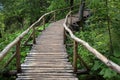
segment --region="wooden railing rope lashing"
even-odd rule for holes
[[[63,32],[67,31],[71,37],[74,41],[75,47],[74,45],[75,49],[77,45],[76,44],[77,41],[79,43],[83,46],[90,52],[100,60],[106,65],[110,68],[119,73],[120,73],[120,66],[117,64],[113,62],[107,58],[95,49],[88,44],[88,43],[81,39],[75,36],[71,30],[69,29],[68,20],[68,19],[72,12],[70,11],[67,15],[65,21],[63,25],[65,29],[64,28],[65,31]],[[76,67],[77,63],[76,65],[77,62],[76,61],[78,60],[74,59],[73,58],[74,62],[73,60],[74,66],[74,71],[77,71]],[[74,58],[76,58],[77,54],[76,55],[76,51],[74,51]],[[66,34],[64,34],[64,35],[65,35]],[[76,48],[76,50],[77,50],[77,49]]]

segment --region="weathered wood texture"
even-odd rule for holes
[[[64,20],[61,20],[50,24],[42,33],[36,40],[36,44],[34,44],[30,52],[27,56],[24,62],[21,66],[22,70],[22,73],[18,73],[18,78],[15,80],[78,80],[78,79],[73,72],[73,68],[71,64],[67,58],[68,58],[68,55],[67,55],[63,40],[63,33],[64,29],[62,23],[63,25]]]

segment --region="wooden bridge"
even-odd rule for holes
[[[0,61],[5,57],[12,47],[16,46],[16,50],[15,52],[8,61],[5,65],[6,66],[16,57],[17,76],[16,80],[78,80],[77,75],[79,73],[88,73],[89,69],[88,67],[78,54],[77,48],[79,43],[85,47],[88,50],[95,56],[99,59],[109,67],[114,70],[120,73],[120,66],[111,61],[104,56],[86,42],[76,37],[73,33],[69,28],[70,25],[77,20],[78,17],[76,16],[73,17],[71,11],[68,13],[65,19],[63,19],[56,21],[56,12],[66,10],[71,8],[67,8],[65,9],[57,10],[47,13],[42,16],[25,31],[15,39],[15,40],[5,47],[3,51],[1,51],[0,56]],[[33,46],[31,50],[27,55],[24,61],[25,62],[21,64],[20,61],[20,54],[21,40],[31,29],[32,31],[32,32],[29,38],[32,36],[33,40]],[[69,38],[73,39],[74,43],[73,44],[74,48],[73,53],[73,63],[70,63],[68,57],[69,57],[66,51],[65,44],[66,46],[65,41],[68,34],[69,33]],[[44,29],[41,34],[37,38],[35,37],[36,27],[37,29],[36,24],[40,23],[41,21],[44,28],[42,29]],[[51,22],[52,18],[54,22],[50,23],[48,27],[46,28],[45,29],[46,20],[45,20],[47,15],[53,15],[50,20]],[[77,59],[79,59],[85,67],[85,69],[83,70],[78,70],[77,67]],[[28,40],[25,43],[26,45]]]
[[[51,23],[42,33],[36,40],[36,44],[33,45],[32,50],[28,54],[25,60],[25,62],[21,65],[22,73],[19,73],[18,76],[17,80],[31,79],[44,80],[73,80],[77,80],[76,76],[73,73],[73,69],[71,64],[68,59],[68,54],[67,56],[66,50],[64,45],[63,36],[63,32],[64,30],[63,25],[64,19],[63,19],[56,22]]]

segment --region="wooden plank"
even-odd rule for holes
[[[22,70],[34,70],[32,69],[36,70],[34,69],[40,70],[38,69],[43,70],[41,69],[45,70],[43,69],[50,70],[52,69],[53,70],[73,70],[73,66],[72,68],[68,67],[61,67],[57,68],[59,67],[54,68],[50,67],[35,67],[37,68],[31,67],[24,67],[23,65]]]
[[[46,45],[44,44],[43,45],[35,45],[31,48],[38,49],[38,48],[56,48],[56,49],[58,48],[58,49],[62,49],[66,47],[63,45],[52,44],[50,43],[51,45],[48,44]],[[61,40],[56,40],[57,41],[60,42]],[[49,42],[46,42],[46,40],[43,41],[47,43]],[[47,41],[49,41],[48,39]],[[64,41],[62,40],[62,41]],[[41,42],[41,41],[40,41]]]
[[[52,50],[50,49],[46,50],[42,49],[44,50],[40,49],[42,50],[37,49],[35,50],[33,49],[29,52],[34,53],[49,53],[49,52],[53,53],[57,53],[58,51],[58,53],[62,52],[62,53],[67,51],[63,49],[59,50],[60,49]]]
[[[61,55],[63,54],[28,54],[27,57],[64,57],[62,58],[66,57],[65,58],[69,56],[65,54]]]
[[[35,69],[29,70],[30,69],[26,70],[22,70],[23,73],[73,73],[73,70],[60,70],[62,69],[58,70],[54,70],[50,69],[51,70],[46,69],[48,70],[44,69],[39,69],[33,70]]]
[[[52,53],[53,52],[45,53],[37,53],[31,52],[33,53],[28,53],[29,56],[29,54],[32,55],[30,54],[35,55],[67,55],[67,53],[65,52],[58,52],[54,53],[56,52]]]
[[[63,64],[67,64],[71,65],[71,62],[68,62],[62,61],[57,62],[53,61],[55,62],[48,61],[44,62],[46,61],[42,62],[41,60],[41,62],[39,61],[35,63],[42,64],[57,64],[62,63]],[[23,65],[25,63],[29,63],[27,64],[31,63],[34,63],[34,61],[24,61]]]
[[[26,59],[34,59],[32,58],[39,59],[67,59],[67,57],[62,57],[64,56],[60,57],[62,56],[49,56],[51,57],[47,56],[46,57],[44,56],[27,56]]]
[[[66,63],[70,61],[67,59],[34,59],[30,58],[32,59],[28,58],[30,59],[25,59],[25,62],[30,62],[28,63],[33,62],[37,62],[35,63],[39,62],[37,63],[44,63],[42,62],[47,63]]]
[[[41,65],[43,66],[50,65],[48,66],[55,65],[59,66],[62,65],[60,66],[64,65],[65,67],[65,65],[69,66],[70,65],[71,67],[71,64],[65,63],[54,63],[56,62],[52,63],[46,63],[48,64],[44,63],[35,62],[33,63],[24,63],[21,65],[30,65],[28,66],[33,65]]]
[[[63,51],[63,50],[66,51],[64,50],[65,48],[63,46],[62,47],[57,47],[55,48],[55,46],[52,45],[45,45],[45,46],[41,46],[41,47],[34,47],[32,49],[40,51],[40,50],[44,50],[45,49],[45,50],[48,50],[51,49],[51,50],[60,50]],[[49,43],[46,43],[46,41],[45,42],[46,44],[49,44]],[[50,47],[50,46],[52,46]],[[62,50],[63,49],[63,50]]]
[[[71,76],[68,75],[66,76],[62,76],[52,75],[50,76],[48,75],[44,76],[41,76],[41,78],[77,78],[74,76],[69,75]],[[40,78],[39,75],[33,76],[27,75],[29,76],[25,75],[19,75],[19,78],[23,77],[26,78]]]
[[[29,78],[24,77],[16,79],[17,80],[79,80],[76,78],[56,78],[58,79],[54,78],[39,78],[41,77],[37,78],[31,78],[27,77]]]
[[[18,75],[23,76],[27,76],[25,75],[30,76],[35,76],[33,77],[38,76],[42,76],[40,77],[45,76],[74,76],[74,74],[72,73],[20,73],[16,75],[20,76]]]
[[[30,64],[25,65],[27,64],[22,64],[21,67],[35,67],[33,68],[40,67],[51,67],[55,68],[59,67],[57,68],[64,67],[68,67],[72,68],[72,65],[66,65],[68,64],[64,65],[62,64],[56,65],[48,64],[50,65],[46,64],[39,65],[41,64],[38,65],[34,63]]]

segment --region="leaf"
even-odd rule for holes
[[[106,69],[103,77],[106,78],[111,78],[117,75],[117,73],[112,70],[108,68],[109,69]]]
[[[100,75],[104,75],[102,76],[107,79],[108,78],[109,79],[114,77],[118,74],[116,72],[109,68],[103,68],[100,73]]]
[[[115,57],[120,57],[120,52],[116,50],[114,54]]]
[[[92,69],[95,70],[99,69],[101,67],[101,63],[99,61],[95,61],[95,63]]]

